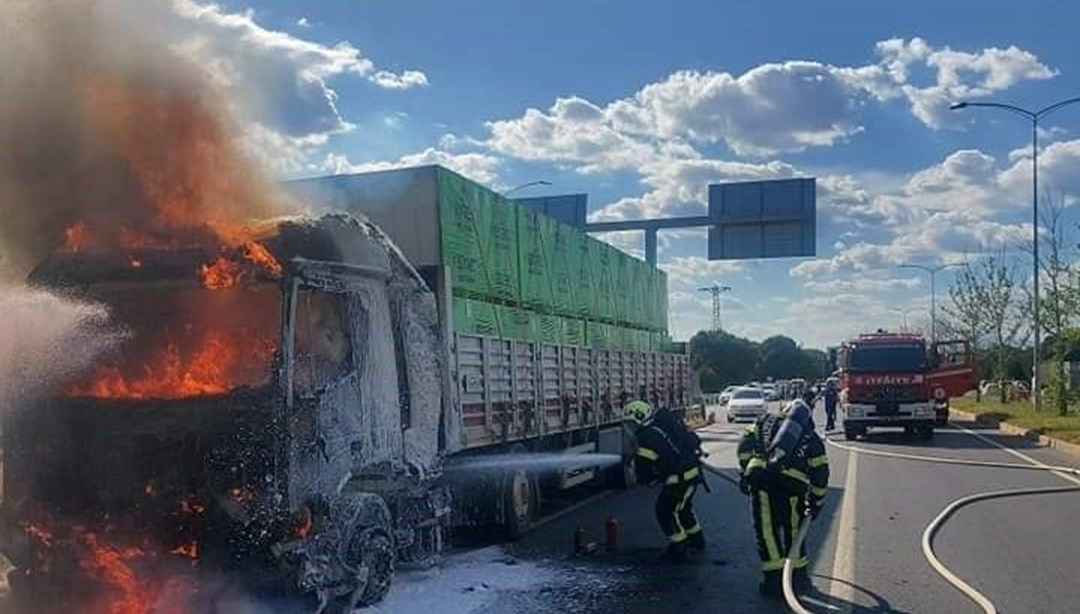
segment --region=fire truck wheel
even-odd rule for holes
[[[846,427],[844,430],[845,439],[849,441],[853,441],[857,439],[857,438],[860,433],[856,428],[852,427]]]

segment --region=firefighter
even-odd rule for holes
[[[705,542],[702,527],[693,510],[693,498],[697,488],[703,481],[701,466],[700,438],[686,427],[680,418],[666,408],[655,411],[652,405],[642,400],[635,400],[625,406],[624,415],[635,430],[637,445],[635,460],[638,483],[649,485],[659,482],[662,486],[655,505],[656,518],[669,543],[664,558],[678,562],[690,554],[704,552]]]
[[[835,427],[835,423],[836,413],[839,395],[835,382],[831,380],[827,382],[823,397],[824,401],[826,417],[826,431],[832,431]]]
[[[770,597],[782,597],[782,568],[793,541],[806,517],[816,518],[827,493],[829,474],[828,461],[823,441],[814,430],[811,407],[803,397],[788,404],[781,413],[770,412],[748,427],[739,444],[737,453],[740,467],[740,489],[751,497],[752,509],[763,578],[759,588],[763,595]],[[793,561],[795,588],[806,591],[810,586],[807,568],[808,562],[804,546]]]

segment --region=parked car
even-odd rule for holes
[[[746,421],[755,421],[767,411],[765,392],[759,388],[744,387],[734,390],[727,405],[727,422]]]
[[[767,401],[776,401],[780,400],[780,395],[778,389],[776,385],[772,383],[766,383],[761,385],[762,390],[764,391],[765,397]]]
[[[1018,380],[1004,382],[1006,395],[1006,399],[1010,401],[1018,401],[1030,399],[1030,389],[1026,382]],[[986,398],[995,399],[1000,397],[1000,388],[1001,382],[995,381],[985,381],[981,383],[980,391],[981,395]]]

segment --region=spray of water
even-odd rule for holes
[[[107,310],[103,306],[70,300],[44,291],[30,289],[22,286],[0,285],[0,396],[0,400],[6,408],[16,407],[29,398],[46,393],[92,365],[95,358],[114,347],[125,338],[123,333],[110,324]]]
[[[622,462],[622,458],[615,454],[590,453],[586,454],[540,453],[522,453],[518,454],[497,454],[468,457],[454,463],[447,470],[455,474],[500,470],[504,471],[523,470],[538,473],[567,470],[595,468],[600,469],[616,465]]]

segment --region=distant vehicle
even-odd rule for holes
[[[733,392],[739,388],[738,386],[729,386],[720,393],[719,398],[719,404],[722,406],[726,406],[730,399]]]
[[[742,387],[733,392],[727,406],[727,422],[733,422],[745,420],[753,421],[765,414],[767,410],[765,393],[762,389],[753,387]]]
[[[764,383],[761,387],[764,392],[767,401],[776,401],[780,400],[780,394],[776,385],[771,383]]]
[[[1006,390],[1006,398],[1010,401],[1018,401],[1030,399],[1030,388],[1025,382],[1018,380],[1004,382]],[[1001,383],[997,381],[984,381],[980,388],[981,396],[992,399],[1000,398],[1000,389]]]
[[[866,434],[869,428],[888,426],[903,427],[905,432],[931,439],[935,427],[947,421],[950,397],[961,395],[973,387],[974,367],[969,345],[964,341],[938,342],[928,349],[925,339],[920,334],[880,332],[862,335],[843,344],[839,351],[841,392],[840,403],[844,430],[847,440]]]

